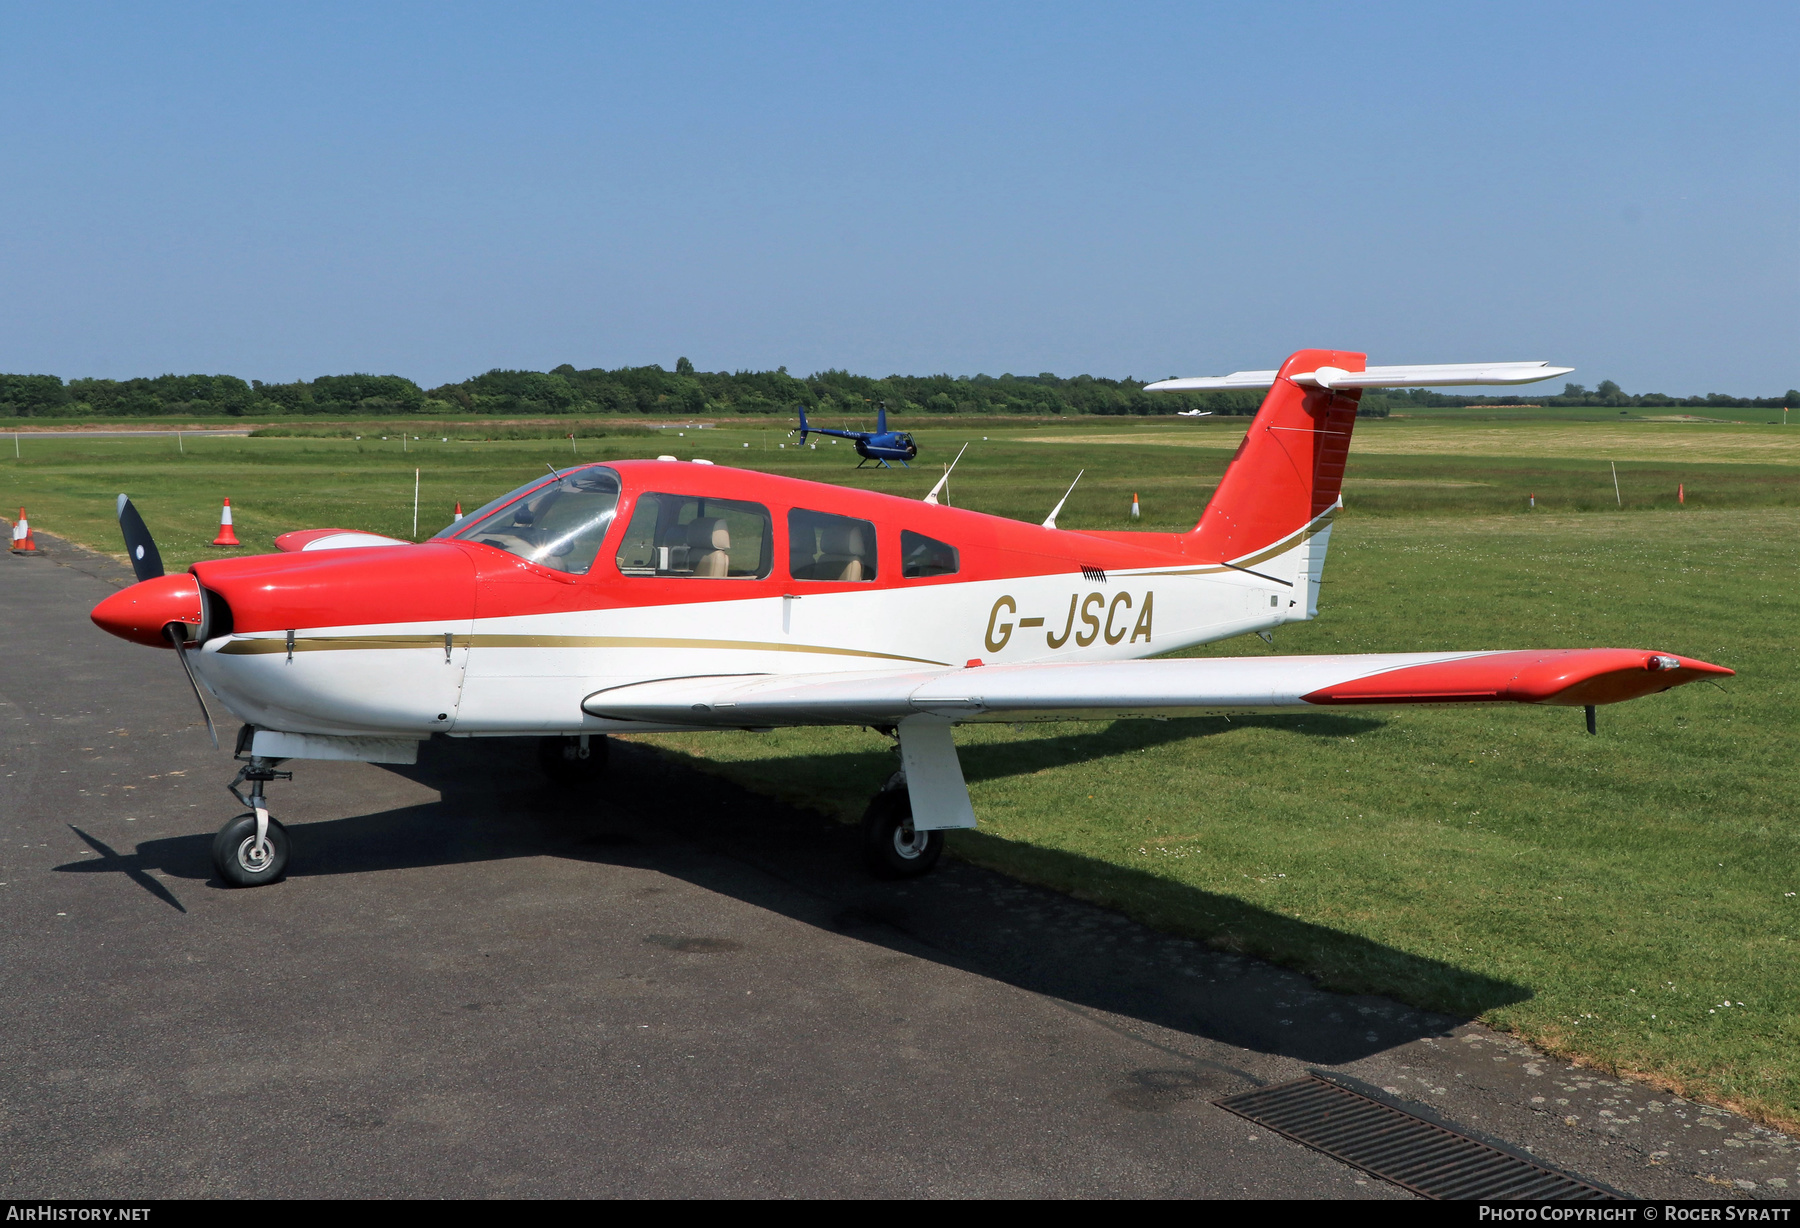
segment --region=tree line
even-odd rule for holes
[[[1389,390],[1381,394],[1390,408],[1421,407],[1472,407],[1528,404],[1555,407],[1678,408],[1800,408],[1800,390],[1791,389],[1781,396],[1759,397],[1736,397],[1714,392],[1703,396],[1673,397],[1658,393],[1626,394],[1615,381],[1604,380],[1593,391],[1580,384],[1566,383],[1562,394],[1545,396],[1525,390],[1501,395],[1467,396],[1441,393],[1428,389]]]
[[[834,369],[796,378],[783,367],[773,371],[699,372],[684,356],[670,372],[659,365],[584,370],[565,364],[547,372],[498,369],[429,390],[399,375],[335,375],[287,383],[268,383],[226,375],[168,375],[119,380],[0,374],[0,417],[76,417],[357,415],[362,416],[426,413],[461,415],[629,414],[654,415],[787,414],[798,404],[821,416],[872,414],[878,402],[898,415],[1166,415],[1197,408],[1223,415],[1252,415],[1261,401],[1260,391],[1146,394],[1145,381],[1080,375],[862,376]],[[1569,383],[1560,396],[1460,396],[1424,390],[1371,391],[1364,397],[1364,412],[1377,417],[1403,408],[1517,404],[1521,402],[1557,406],[1800,408],[1800,392],[1791,390],[1783,397],[1743,398],[1717,394],[1686,398],[1624,393],[1610,380],[1591,390]]]

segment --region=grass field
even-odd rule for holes
[[[1718,453],[1619,463],[1625,509],[1618,510],[1606,462],[1615,432],[1689,430],[1684,426],[1362,422],[1353,448],[1346,511],[1334,534],[1320,619],[1278,632],[1274,650],[1249,637],[1198,651],[1225,654],[1613,644],[1668,649],[1731,665],[1740,677],[1602,710],[1599,737],[1584,734],[1579,710],[1473,710],[963,729],[957,735],[983,830],[955,838],[955,854],[1111,904],[1160,926],[1300,966],[1332,985],[1389,993],[1425,1007],[1470,1013],[1550,1048],[1613,1069],[1643,1073],[1782,1125],[1800,1121],[1800,843],[1795,826],[1800,777],[1790,746],[1800,674],[1792,644],[1800,600],[1800,459],[1781,451],[1748,465]],[[334,524],[408,535],[414,466],[422,469],[423,534],[441,525],[454,499],[472,505],[571,455],[568,440],[417,444],[375,440],[211,439],[196,442],[27,439],[21,461],[0,458],[0,500],[27,505],[40,526],[116,551],[112,496],[132,492],[174,564],[209,554],[219,496],[232,495],[241,537],[255,546],[287,528]],[[955,503],[1037,521],[1085,465],[1064,527],[1120,527],[1133,490],[1144,500],[1146,529],[1190,526],[1244,426],[1240,420],[1177,437],[1207,446],[1167,447],[1168,424],[982,428],[950,485]],[[753,787],[852,819],[894,763],[886,740],[857,729],[661,736],[649,740]],[[776,429],[738,428],[578,441],[582,459],[673,452],[921,496],[966,434],[950,427],[919,432],[931,466],[898,473],[854,469],[847,445],[797,451]],[[1385,442],[1463,430],[1481,434],[1493,451],[1382,451]],[[1547,455],[1544,439],[1592,429],[1592,454]],[[1091,447],[1047,447],[1032,441],[1066,431]]]
[[[1800,464],[1800,423],[1792,431],[1762,426],[1709,423],[1603,423],[1572,425],[1560,423],[1448,423],[1438,420],[1389,420],[1360,421],[1354,450],[1364,458],[1377,455],[1516,457],[1607,461]],[[1224,445],[1216,436],[1222,430],[1241,435],[1242,426],[1223,423],[1218,428],[1200,424],[1191,427],[1147,426],[1128,431],[1043,434],[1037,438],[1046,443],[1110,444],[1217,448]]]
[[[1133,493],[1140,496],[1146,529],[1190,528],[1246,428],[1242,418],[1181,423],[1103,419],[1068,422],[953,423],[916,428],[926,462],[910,470],[855,469],[849,444],[824,442],[801,450],[781,423],[729,422],[717,428],[650,431],[633,422],[594,425],[605,437],[561,438],[572,422],[531,428],[557,438],[483,440],[481,433],[524,433],[517,424],[415,421],[403,453],[396,421],[368,424],[364,438],[317,437],[108,439],[23,435],[16,461],[0,436],[0,510],[25,505],[37,524],[118,551],[112,501],[121,490],[133,495],[172,567],[208,555],[222,497],[231,497],[240,538],[255,546],[290,528],[340,525],[411,536],[414,468],[420,469],[420,534],[426,536],[448,521],[456,501],[471,509],[550,464],[671,452],[920,498],[965,441],[971,445],[950,483],[952,502],[1036,522],[1054,506],[1078,471],[1087,470],[1058,523],[1069,528],[1124,528]],[[1779,428],[1599,423],[1444,424],[1365,420],[1358,425],[1344,497],[1351,517],[1525,513],[1530,495],[1541,512],[1671,509],[1684,488],[1687,510],[1800,506],[1800,446],[1783,444],[1740,456],[1730,438],[1790,437]],[[1492,441],[1486,454],[1467,453],[1439,444],[1462,433]],[[1644,432],[1640,452],[1661,457],[1635,461],[1624,455],[1632,432]],[[294,425],[284,429],[355,429],[355,424]],[[1666,436],[1692,445],[1671,451],[1653,441]],[[1583,430],[1593,432],[1591,453],[1579,454]]]

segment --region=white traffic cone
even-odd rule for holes
[[[31,529],[25,509],[21,507],[12,530],[11,552],[17,554],[33,554],[40,553],[34,542]]]

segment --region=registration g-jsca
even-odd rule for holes
[[[1126,590],[1110,594],[1090,591],[1085,595],[1072,593],[1066,609],[1047,624],[1047,616],[1037,614],[1022,616],[1017,602],[1012,595],[1001,595],[995,602],[988,618],[984,642],[989,652],[998,653],[1008,645],[1014,633],[1044,628],[1045,642],[1050,649],[1061,648],[1072,640],[1077,647],[1087,647],[1103,636],[1107,644],[1117,645],[1129,636],[1129,643],[1151,642],[1155,593],[1146,590],[1139,598]]]

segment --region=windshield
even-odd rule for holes
[[[495,547],[536,564],[576,575],[587,574],[611,525],[620,492],[620,479],[613,470],[594,466],[553,478],[547,477],[512,491],[437,534]]]

